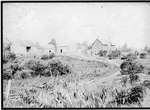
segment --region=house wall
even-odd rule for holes
[[[92,55],[96,55],[99,51],[100,50],[102,50],[102,44],[100,44],[100,43],[96,41],[93,45],[91,49],[91,53]]]
[[[92,47],[91,52],[92,55],[97,55],[95,54],[99,53],[100,50],[104,50],[108,51],[109,47],[106,45],[105,45],[98,43],[94,43]]]
[[[67,54],[65,53],[69,52],[70,48],[69,50],[69,47],[65,46],[66,47],[58,47],[57,52],[58,54]],[[62,53],[61,52],[62,49]]]
[[[52,51],[50,52],[55,53],[55,46],[53,45],[49,45],[48,47],[48,51]]]
[[[111,50],[113,51],[117,49],[116,46],[111,46]]]

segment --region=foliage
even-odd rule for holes
[[[25,59],[24,61],[20,61],[16,60],[12,62],[9,62],[5,64],[3,64],[3,78],[6,79],[14,78],[17,79],[23,79],[31,77],[35,77],[39,75],[42,76],[52,76],[63,75],[71,73],[71,71],[68,65],[64,64],[58,60],[57,61],[53,60],[45,61],[35,58],[37,59]]]
[[[111,51],[113,52],[109,53],[108,57],[110,58],[108,59],[114,59],[119,57],[121,53],[119,50],[114,50],[116,51]]]
[[[137,59],[137,58],[136,54],[130,53],[127,55],[127,59],[129,60],[133,60]]]
[[[143,101],[145,90],[145,85],[144,87],[141,83],[137,83],[140,82],[140,78],[138,74],[139,74],[143,73],[144,69],[144,67],[136,62],[132,59],[128,60],[127,60],[123,62],[120,66],[121,72],[122,75],[126,75],[125,76],[121,78],[121,81],[123,85],[123,88],[125,85],[125,88],[127,84],[131,84],[129,85],[132,87],[127,90],[125,90],[121,92],[116,92],[119,94],[117,95],[116,96],[114,101],[118,104],[117,105],[121,106],[119,105],[124,105],[139,104],[137,105],[141,106],[141,101]]]
[[[149,80],[145,80],[143,83],[143,87],[144,86],[150,89],[150,81]]]
[[[116,89],[116,93],[115,91],[116,94],[113,100],[108,103],[111,103],[115,108],[115,106],[117,107],[119,106],[120,108],[123,104],[123,106],[125,105],[130,106],[128,105],[138,104],[136,105],[141,106],[141,100],[142,102],[145,94],[145,88],[144,90],[143,86],[136,86],[128,89],[123,90],[123,89],[119,91]]]
[[[144,51],[146,51],[148,53],[150,53],[150,47],[146,46],[144,47]]]
[[[98,55],[102,57],[102,56],[106,56],[107,52],[106,50],[100,50],[98,53]]]
[[[125,61],[120,65],[121,73],[124,74],[130,74],[135,73],[133,74],[142,73],[144,71],[144,67],[136,62],[130,61]]]
[[[40,75],[45,69],[46,68],[42,61],[37,59],[31,59],[27,61],[26,61],[23,66],[25,69],[28,69],[33,71],[31,75],[32,77]]]
[[[10,65],[6,64],[4,64],[3,67],[3,79],[5,80],[6,79],[7,80],[12,78],[12,71],[10,67]]]
[[[146,53],[141,53],[140,56],[141,60],[142,59],[146,58]]]
[[[79,86],[73,82],[77,82],[80,80],[74,79],[75,75],[68,75],[72,72],[69,66],[63,63],[59,60],[54,59],[44,60],[39,59],[35,58],[36,59],[23,59],[25,60],[20,62],[18,61],[14,62],[10,62],[3,67],[5,67],[3,71],[5,72],[6,76],[11,78],[26,79],[26,80],[21,81],[21,86],[24,85],[21,89],[17,94],[20,98],[13,99],[9,99],[7,103],[10,105],[7,107],[22,107],[29,108],[33,107],[36,108],[66,107],[64,108],[71,107],[78,107],[82,108],[86,107],[90,108],[107,107],[116,107],[129,106],[135,104],[141,106],[141,101],[143,101],[145,90],[144,86],[150,87],[149,86],[149,82],[146,82],[141,85],[137,83],[140,79],[141,78],[137,75],[142,72],[144,68],[140,65],[135,62],[131,61],[125,61],[120,65],[121,73],[125,72],[128,74],[120,76],[123,84],[123,87],[122,85],[116,89],[114,89],[114,82],[112,85],[108,85],[104,86],[96,85],[97,89],[95,90],[86,90],[82,84],[83,80]],[[49,77],[48,81],[46,82],[44,78],[47,78],[45,77],[35,77],[41,79],[39,80],[34,81],[33,82],[34,78],[28,80],[27,78],[37,76],[37,75],[44,76],[58,76],[56,77]],[[41,80],[44,80],[44,82],[41,87]],[[70,79],[67,79],[68,76],[71,76]],[[28,84],[29,83],[30,83],[30,87],[26,85]],[[130,86],[126,86],[126,84],[130,84]],[[17,87],[19,89],[15,91],[19,91],[20,87]],[[65,77],[61,76],[63,75],[67,75]],[[25,81],[27,80],[29,81],[28,83]],[[84,81],[88,81],[87,79]],[[90,83],[92,82],[91,80]]]
[[[6,63],[10,61],[14,61],[16,58],[16,54],[8,51],[4,51],[3,56],[3,63]]]
[[[14,78],[14,74],[19,70],[21,70],[21,69],[18,64],[17,62],[9,62],[5,64],[3,64],[3,79],[9,79]]]
[[[12,44],[8,39],[4,39],[3,50],[3,60],[2,58],[3,62],[4,63],[8,63],[6,62],[12,61],[16,59],[16,57],[15,53],[11,52],[11,48]]]
[[[54,76],[61,75],[70,74],[71,72],[69,66],[61,63],[60,61],[56,61],[54,60],[48,63],[48,68],[49,68],[52,75]]]
[[[23,79],[30,78],[33,73],[33,71],[28,69],[24,70],[18,71],[14,74],[14,78],[17,79]]]
[[[44,55],[40,58],[43,60],[46,60],[51,59],[55,57],[55,54],[53,53],[48,54],[50,55]]]
[[[47,76],[52,76],[50,75],[55,76],[60,75],[67,74],[71,72],[69,66],[61,63],[60,61],[52,60],[51,62],[51,60],[47,62],[39,60],[29,60],[29,61],[25,63],[25,67],[26,67],[31,70],[33,71],[32,77],[33,76],[38,76],[36,75]]]

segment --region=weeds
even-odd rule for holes
[[[122,85],[120,85],[118,83],[120,83],[120,80],[118,81],[116,86],[115,84],[110,85],[108,84],[100,86],[96,85],[98,89],[89,91],[87,86],[85,89],[80,83],[82,75],[77,75],[76,73],[72,74],[72,72],[69,66],[56,59],[47,60],[35,59],[30,59],[32,60],[27,60],[23,62],[22,61],[22,65],[16,65],[16,67],[10,68],[12,67],[7,65],[9,69],[5,68],[5,72],[9,71],[11,77],[13,76],[12,74],[12,69],[13,70],[15,74],[14,75],[16,78],[18,74],[18,79],[22,78],[23,79],[27,80],[26,78],[37,76],[42,76],[37,78],[35,82],[33,77],[29,82],[28,82],[30,86],[25,86],[21,92],[17,93],[16,93],[19,97],[18,99],[14,99],[14,100],[9,99],[9,100],[6,107],[11,107],[11,104],[16,107],[23,107],[28,108],[26,107],[32,108],[30,107],[41,108],[69,108],[73,107],[80,108],[88,108],[111,107],[116,107],[129,106],[136,105],[141,106],[141,103],[144,99],[145,93],[146,95],[145,88],[145,87],[147,83],[145,81],[145,86],[140,83],[140,79],[139,75],[142,70],[140,66],[137,66],[137,64],[129,61],[123,66],[123,64],[121,67],[122,71],[126,71],[128,74],[120,76]],[[53,76],[49,78],[47,82],[43,77],[44,76]],[[19,88],[18,90],[15,91],[19,91]],[[119,87],[115,87],[118,86],[119,85]],[[88,81],[90,80],[85,80]]]

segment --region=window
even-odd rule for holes
[[[31,48],[31,46],[26,46],[26,51],[29,52]]]
[[[60,53],[62,53],[62,49],[60,49]]]

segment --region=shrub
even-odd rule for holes
[[[40,58],[43,60],[51,59],[55,57],[55,55],[56,54],[52,53],[48,55],[44,55]]]
[[[70,74],[71,72],[69,66],[61,63],[60,61],[56,61],[52,60],[54,61],[48,63],[48,68],[49,68],[52,75],[54,76],[61,75]]]
[[[121,52],[117,50],[113,51],[108,55],[109,59],[114,59],[120,56]]]
[[[30,78],[33,73],[33,71],[31,70],[23,70],[21,71],[17,71],[14,76],[15,79],[23,79]]]
[[[48,55],[44,55],[40,58],[43,60],[45,60],[49,59],[49,56]]]
[[[124,61],[120,66],[121,71],[122,75],[127,74],[125,75],[133,73],[135,74],[138,73],[142,73],[144,71],[144,67],[141,65],[135,62],[131,61]]]
[[[21,60],[21,64],[16,60],[17,61],[9,62],[4,64],[3,73],[3,79],[7,79],[6,80],[13,78],[18,79],[24,79],[26,78],[38,76],[38,75],[43,76],[52,76],[63,75],[71,73],[69,66],[61,63],[60,61],[52,60],[48,62],[37,59],[30,59],[28,60],[27,60],[23,62]]]
[[[150,81],[149,80],[145,80],[143,83],[144,86],[150,89]]]
[[[106,56],[107,52],[106,50],[100,50],[98,53],[99,56]]]
[[[6,63],[10,61],[14,61],[16,58],[16,54],[8,51],[5,51],[3,55],[3,63]]]
[[[31,75],[33,77],[38,75],[45,76],[52,76],[63,75],[71,73],[69,66],[61,63],[60,61],[56,60],[51,60],[47,62],[40,60],[34,59],[33,59],[26,61],[23,65],[24,69],[32,70]]]
[[[8,79],[13,78],[14,74],[18,71],[22,69],[20,68],[18,63],[16,62],[9,62],[5,64],[3,64],[3,77],[4,79]]]
[[[146,57],[146,53],[141,53],[140,56],[141,59],[145,59]]]
[[[140,80],[138,75],[132,74],[130,74],[129,77],[129,81],[132,85],[135,81],[136,82]]]
[[[137,59],[137,58],[136,54],[133,54],[131,53],[127,55],[127,59],[129,60],[133,60]]]
[[[31,75],[34,77],[35,76],[42,74],[42,73],[45,69],[47,67],[44,66],[42,61],[40,60],[35,59],[31,59],[31,60],[26,61],[23,66],[24,66],[24,70],[25,68],[33,71]]]
[[[4,65],[3,66],[3,78],[4,80],[8,80],[12,78],[12,71],[10,67],[11,66],[6,64]]]
[[[141,105],[141,101],[143,101],[144,96],[144,92],[142,87],[141,86],[137,86],[132,88],[131,88],[128,90],[122,90],[119,92],[117,92],[117,95],[115,97],[115,102],[116,102],[118,106],[125,105],[138,104],[140,106]]]
[[[49,54],[49,58],[52,59],[52,58],[56,56],[54,55],[56,54],[53,53]]]

